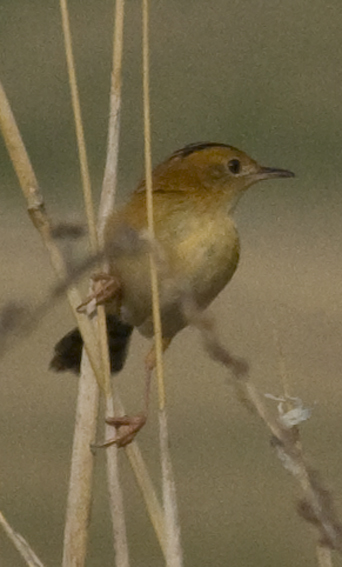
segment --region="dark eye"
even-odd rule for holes
[[[237,159],[233,159],[229,161],[228,166],[229,169],[231,173],[235,174],[234,175],[238,174],[241,170],[241,164],[239,160]]]

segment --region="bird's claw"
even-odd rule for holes
[[[98,448],[105,448],[110,446],[114,444],[118,447],[125,447],[133,441],[136,435],[145,424],[147,419],[145,414],[142,413],[135,416],[127,416],[107,418],[106,421],[107,424],[113,426],[117,431],[117,435],[113,438],[109,439],[103,443],[95,446]]]
[[[77,312],[82,312],[86,308],[93,302],[95,303],[95,306],[102,305],[111,301],[115,298],[118,298],[121,290],[121,284],[118,278],[107,273],[101,272],[92,276],[93,284],[93,291],[77,308]]]

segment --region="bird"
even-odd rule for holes
[[[153,207],[155,240],[156,246],[148,245],[148,228],[146,198],[146,181],[142,180],[123,208],[111,212],[107,219],[104,232],[104,248],[107,265],[107,273],[97,277],[98,290],[91,297],[105,304],[111,369],[112,373],[120,372],[125,363],[130,340],[134,327],[145,337],[153,338],[152,296],[150,278],[150,251],[154,247],[157,260],[163,346],[165,350],[174,337],[189,324],[185,306],[188,299],[199,312],[204,311],[225,287],[236,271],[240,255],[240,241],[234,218],[234,211],[240,198],[254,184],[263,180],[294,177],[294,173],[290,170],[262,166],[241,150],[223,143],[201,142],[190,144],[176,151],[167,159],[155,167],[152,173]],[[71,371],[79,374],[83,340],[77,327],[70,332],[57,343],[50,367],[56,371]],[[148,408],[148,395],[145,407],[139,418],[120,417],[106,420],[116,428],[118,434],[115,440],[118,446],[126,446],[146,421]],[[118,243],[123,236],[132,243],[132,251],[117,253]],[[151,371],[155,364],[152,350],[146,359],[146,364]]]

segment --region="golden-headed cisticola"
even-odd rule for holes
[[[243,152],[231,146],[219,143],[195,143],[187,146],[177,151],[154,169],[152,178],[155,237],[161,256],[159,282],[163,342],[167,345],[176,334],[189,323],[184,308],[184,299],[189,297],[198,310],[202,311],[211,303],[231,279],[238,265],[240,247],[238,234],[233,217],[234,210],[240,198],[250,186],[262,180],[295,177],[291,171],[261,166]],[[122,234],[123,226],[143,238],[147,233],[146,188],[144,180],[131,196],[128,202],[121,210],[115,211],[108,218],[105,229],[105,247],[107,251],[108,273],[118,284],[118,292],[106,301],[108,336],[112,372],[120,371],[125,361],[128,343],[134,326],[146,337],[153,337],[152,306],[150,275],[149,250],[146,246],[131,254],[111,254],[112,245]],[[69,370],[79,373],[82,341],[79,331],[75,328],[56,345],[51,367],[58,371]]]

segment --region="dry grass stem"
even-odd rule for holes
[[[146,508],[148,513],[162,551],[165,557],[167,553],[167,540],[164,514],[163,509],[158,499],[154,486],[138,445],[136,441],[133,441],[125,450],[133,471],[135,474],[137,483],[140,489],[145,502]]]
[[[90,517],[94,457],[90,449],[90,444],[94,442],[96,436],[99,390],[89,360],[85,356],[82,361],[79,383],[74,436],[73,441],[72,455],[67,502],[66,518],[64,534],[63,559],[62,567],[79,566],[84,564],[86,556],[88,533],[88,528]]]
[[[123,43],[124,1],[120,0],[115,3],[115,20],[113,40],[113,58],[112,65],[109,121],[108,128],[108,137],[105,172],[102,188],[98,219],[97,232],[101,250],[104,244],[104,230],[107,217],[114,208],[119,146],[121,91],[121,74]],[[129,556],[125,520],[123,496],[119,478],[118,457],[118,449],[115,445],[108,448],[106,453],[107,461],[107,481],[113,529],[115,555],[117,566],[129,567]],[[106,316],[104,306],[97,309],[99,324],[100,342],[107,380],[105,395],[106,399],[105,410],[106,417],[113,415],[114,405],[110,379],[110,365],[108,351]],[[108,431],[107,425],[104,431]]]
[[[37,181],[8,100],[3,87],[0,82],[0,128],[23,193],[27,202],[28,212],[34,225],[39,232],[49,255],[51,263],[60,281],[64,281],[67,276],[67,272],[64,260],[52,234],[52,224],[46,212],[42,196],[39,189]],[[96,339],[91,323],[87,317],[77,312],[77,308],[82,300],[76,288],[72,286],[67,291],[67,296],[81,333],[87,343],[87,351],[98,380],[102,381],[101,370],[98,364],[99,359]]]
[[[152,167],[151,140],[151,125],[150,110],[149,87],[149,58],[148,23],[149,19],[148,10],[148,0],[143,0],[142,6],[143,10],[142,18],[143,22],[143,92],[144,126],[144,146],[145,168],[146,192],[147,216],[149,237],[151,241],[155,241],[154,227],[153,204]],[[154,256],[151,250],[150,255],[150,271],[152,295],[152,301],[156,365],[156,372],[158,383],[159,409],[164,409],[165,405],[165,392],[162,355],[163,352],[159,294],[157,268]]]
[[[113,53],[110,98],[110,106],[108,130],[108,136],[106,162],[99,211],[98,229],[100,242],[103,246],[103,237],[104,229],[107,217],[110,212],[114,210],[116,189],[117,171],[119,147],[120,120],[121,108],[122,66],[123,40],[124,14],[124,9],[125,5],[124,0],[116,0],[115,5],[115,17],[113,43]]]
[[[74,118],[79,156],[80,169],[81,173],[84,200],[89,231],[89,235],[92,252],[96,254],[98,250],[97,241],[97,236],[95,216],[89,171],[81,111],[74,59],[73,54],[67,0],[60,0],[60,7],[61,11],[64,42],[67,64],[68,74]]]
[[[113,528],[115,555],[115,562],[118,567],[129,567],[129,554],[126,530],[122,489],[120,483],[118,463],[118,449],[114,444],[106,449],[107,465],[107,481],[109,496],[109,502]],[[107,394],[106,399],[106,415],[113,415],[114,405],[111,394]],[[106,426],[105,430],[108,434],[109,426]]]
[[[220,345],[215,335],[211,320],[208,321],[207,316],[197,313],[196,317],[192,317],[191,323],[196,325],[201,332],[206,349],[212,359],[222,364],[231,370],[234,378],[231,382],[235,389],[239,400],[251,411],[260,417],[272,435],[272,445],[284,467],[293,475],[301,487],[304,495],[298,506],[298,511],[302,517],[316,527],[319,533],[319,543],[326,549],[336,550],[342,554],[342,526],[335,514],[331,495],[323,486],[316,472],[307,463],[303,454],[297,425],[291,424],[287,426],[283,415],[276,417],[269,412],[265,402],[264,396],[260,395],[256,387],[245,377],[238,374],[235,367],[231,362],[232,358],[228,352],[224,355],[225,348]],[[323,555],[327,558],[327,551]]]
[[[16,548],[26,563],[30,567],[44,567],[43,563],[40,560],[31,548],[25,539],[9,525],[7,521],[0,511],[0,524],[5,532]]]
[[[176,488],[171,458],[170,457],[169,442],[166,411],[165,413],[165,408],[159,411],[160,445],[162,473],[163,491],[163,502],[165,522],[165,531],[167,535],[166,542],[166,563],[168,567],[181,567],[183,564],[183,553],[181,543],[180,523],[179,521]]]
[[[160,446],[162,469],[162,479],[165,533],[166,537],[166,566],[171,567],[180,567],[182,563],[182,557],[178,511],[176,497],[176,488],[172,468],[172,463],[169,450],[168,433],[166,414],[166,406],[163,361],[163,345],[157,267],[153,252],[150,251],[150,270],[152,294],[152,303],[156,365],[156,371],[158,387],[160,437]],[[149,8],[148,0],[142,0],[142,12],[143,64],[143,93],[144,115],[144,142],[146,193],[148,228],[150,240],[154,241],[153,193],[152,180],[151,133],[149,86]]]
[[[283,410],[282,405],[278,406],[279,417],[286,428],[286,417],[290,415],[295,416],[297,424],[293,426],[293,432],[295,436],[295,444],[300,453],[300,457],[301,461],[304,465],[302,469],[298,468],[299,480],[302,486],[305,496],[298,506],[298,512],[304,519],[315,524],[318,529],[320,536],[320,541],[316,547],[316,553],[319,567],[332,567],[331,551],[342,536],[341,526],[338,521],[333,506],[331,495],[321,485],[317,472],[309,468],[305,463],[298,424],[306,419],[310,416],[310,412],[304,410],[301,401],[290,396],[289,378],[286,366],[285,358],[279,336],[274,324],[274,330],[273,335],[276,348],[278,352],[279,364],[279,371],[283,389],[284,407],[286,411],[285,415],[282,414]],[[309,518],[305,517],[305,510],[307,513],[310,509]],[[284,454],[278,454],[281,460]],[[328,535],[328,539],[326,539],[325,531]],[[307,494],[312,497],[308,498]]]
[[[84,198],[86,208],[91,248],[94,255],[99,253],[98,239],[88,166],[74,62],[73,56],[67,4],[66,0],[60,0],[66,54],[78,145]],[[67,530],[71,533],[76,531],[85,534],[88,527],[87,516],[89,512],[81,517],[78,513],[78,507],[90,506],[92,468],[86,454],[90,452],[89,437],[82,436],[82,431],[89,427],[86,422],[88,418],[87,414],[80,413],[75,429],[75,438],[83,438],[82,454],[84,459],[84,466],[88,466],[89,472],[86,476],[88,482],[84,488],[86,493],[85,495],[79,492],[78,487],[70,483],[68,501],[75,506],[68,506],[64,544],[65,548],[64,557],[68,557],[68,547],[74,547],[74,543]],[[112,516],[115,556],[118,567],[128,567],[129,563],[126,530],[124,516],[123,498],[119,480],[119,474],[116,447],[107,452],[108,481],[110,504]],[[110,383],[110,369],[105,311],[103,307],[98,307],[94,323],[99,341],[100,357],[103,380],[102,385],[106,398],[106,406],[112,406]],[[93,379],[93,374],[89,364],[82,364],[82,373],[80,382],[79,399],[79,405],[90,405],[92,401],[87,398],[87,394],[81,387],[82,380],[89,381]],[[91,426],[92,432],[96,426],[98,405],[97,401],[98,393],[93,400],[93,407],[89,409],[93,422]],[[79,555],[70,565],[83,565],[85,558],[85,551],[80,544]],[[72,470],[81,468],[76,461],[78,454],[73,452],[72,463]],[[83,534],[84,544],[86,539]],[[65,567],[69,564],[65,562]]]

